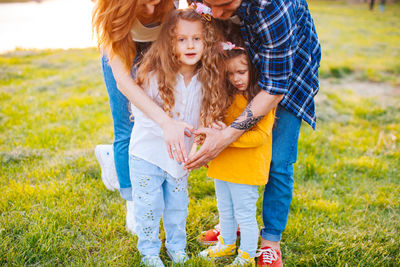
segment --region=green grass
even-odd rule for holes
[[[366,6],[312,2],[310,6],[322,44],[323,56],[321,71],[323,84],[317,97],[318,125],[316,131],[303,124],[299,144],[298,162],[295,166],[295,188],[287,227],[283,235],[282,247],[285,264],[289,266],[400,266],[400,88],[392,85],[398,83],[398,49],[400,30],[399,5],[388,5],[387,13],[369,12]],[[117,193],[105,190],[100,178],[100,171],[93,152],[94,145],[112,142],[112,127],[107,95],[102,80],[98,52],[93,49],[76,49],[72,50],[17,51],[0,56],[0,265],[100,265],[137,266],[140,260],[136,247],[136,240],[124,228],[124,203]],[[203,248],[196,239],[200,232],[213,226],[218,220],[212,180],[205,177],[205,169],[192,172],[189,183],[190,201],[188,224],[188,251],[195,256]],[[212,266],[194,256],[190,261],[191,266]],[[362,37],[369,33],[371,44],[382,43],[382,49],[375,45],[367,45]],[[258,220],[261,226],[261,197],[258,203]],[[161,257],[166,263],[170,263],[163,247]],[[218,266],[230,262],[226,260],[217,262]],[[371,89],[374,85],[378,91],[367,94]],[[333,67],[343,74],[334,74]],[[370,70],[372,76],[362,76]],[[389,30],[385,27],[390,24],[395,25]],[[390,33],[394,40],[386,37]]]
[[[333,77],[340,78],[354,72],[358,79],[367,80],[377,82],[388,81],[394,84],[400,85],[400,36],[399,31],[400,23],[399,19],[400,11],[400,4],[387,5],[385,12],[381,12],[376,7],[372,12],[368,8],[368,4],[348,4],[341,2],[331,1],[329,2],[310,2],[310,7],[322,45],[322,62],[320,71],[321,77]]]

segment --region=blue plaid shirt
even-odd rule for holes
[[[321,50],[317,34],[307,5],[306,0],[243,0],[238,10],[238,15],[241,21],[241,31],[251,59],[260,75],[259,85],[262,89],[271,94],[284,94],[284,98],[280,103],[283,107],[308,123],[315,129],[316,121],[314,98],[319,89],[318,70],[321,57]]]

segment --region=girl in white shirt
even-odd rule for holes
[[[138,68],[136,81],[155,102],[172,118],[186,122],[194,127],[211,125],[213,121],[221,120],[223,115],[225,95],[221,70],[222,60],[218,45],[219,38],[213,25],[200,15],[191,9],[187,10],[175,10],[168,14],[163,24],[158,38],[144,56]],[[133,187],[134,212],[136,220],[136,232],[138,236],[138,243],[137,247],[142,256],[142,263],[152,266],[164,266],[159,256],[161,243],[158,237],[159,233],[159,222],[162,214],[166,238],[166,244],[167,252],[174,263],[185,262],[188,258],[185,251],[186,245],[186,218],[188,214],[188,202],[187,181],[188,173],[178,159],[186,155],[177,155],[181,148],[167,146],[164,140],[162,128],[132,104],[132,112],[135,122],[132,132],[130,147],[130,175]],[[188,137],[185,137],[185,148],[191,148],[193,140],[188,131]]]

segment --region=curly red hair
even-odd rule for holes
[[[137,84],[142,85],[148,83],[148,73],[153,72],[158,78],[158,88],[160,96],[163,101],[163,108],[171,117],[175,103],[174,94],[174,90],[176,83],[176,78],[181,64],[175,54],[176,37],[175,30],[179,20],[196,21],[200,21],[203,26],[203,31],[204,49],[202,57],[196,67],[198,74],[198,78],[202,85],[202,90],[203,96],[201,108],[200,120],[203,126],[209,126],[215,121],[223,119],[225,108],[226,93],[224,89],[224,64],[222,55],[219,48],[220,37],[217,30],[212,23],[205,21],[201,16],[191,9],[184,10],[174,10],[169,13],[165,19],[158,39],[152,45],[139,64],[137,75]]]

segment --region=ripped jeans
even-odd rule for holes
[[[142,256],[151,255],[158,255],[160,251],[161,243],[159,239],[159,226],[161,215],[163,215],[163,221],[166,238],[166,248],[171,251],[181,251],[186,249],[186,220],[188,213],[188,205],[187,176],[179,178],[174,178],[162,169],[155,165],[147,161],[130,154],[129,159],[132,172],[130,176],[133,187],[134,214],[136,219],[136,231],[138,238],[138,242],[137,247]]]

